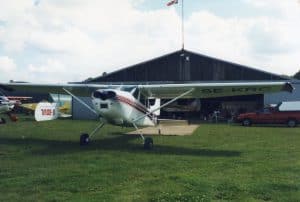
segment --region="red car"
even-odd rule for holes
[[[276,107],[274,108],[266,108],[261,111],[249,113],[245,113],[241,114],[237,117],[238,122],[242,123],[242,125],[246,126],[250,126],[257,123],[262,124],[285,124],[289,127],[296,127],[299,122],[300,124],[300,111],[279,111]]]

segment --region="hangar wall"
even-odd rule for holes
[[[264,103],[265,105],[272,104],[277,104],[281,102],[288,101],[300,101],[300,81],[294,81],[292,83],[295,89],[293,92],[294,93],[283,92],[277,93],[273,93],[265,94],[264,97]]]
[[[91,82],[162,82],[160,81],[167,82],[198,81],[208,81],[212,82],[217,81],[242,81],[264,80],[262,81],[271,80],[283,80],[285,79],[277,75],[249,67],[211,57],[185,50],[180,50],[154,59],[121,69],[117,71],[100,76],[88,81]]]
[[[270,73],[246,66],[222,60],[185,50],[180,50],[175,52],[134,65],[124,68],[118,70],[110,73],[106,73],[98,77],[87,80],[86,83],[121,84],[128,83],[132,84],[151,83],[159,82],[160,83],[171,83],[194,82],[222,82],[273,81],[282,81],[287,79],[278,75]],[[251,100],[252,106],[249,105],[251,109],[255,106],[263,106],[264,104],[277,102],[287,98],[296,99],[299,94],[288,95],[280,93],[281,94],[273,94],[262,96],[263,95],[252,96]],[[93,113],[85,109],[80,103],[73,99],[73,119],[93,119],[97,118]],[[228,105],[233,105],[239,102],[241,104],[245,97],[241,96],[230,99],[232,98],[217,98],[210,100],[204,100],[206,106],[212,108],[221,102]],[[83,98],[87,103],[91,105],[91,98]]]

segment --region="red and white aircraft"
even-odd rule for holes
[[[209,98],[230,96],[256,94],[260,94],[284,91],[293,92],[293,87],[290,83],[284,82],[242,82],[240,83],[194,83],[172,84],[157,84],[135,85],[107,85],[82,83],[78,84],[67,84],[63,85],[57,84],[8,83],[0,83],[0,88],[8,90],[18,90],[34,92],[46,92],[56,94],[66,94],[70,95],[88,109],[99,116],[101,120],[99,126],[89,135],[84,133],[80,137],[80,145],[88,144],[92,135],[94,135],[105,123],[122,126],[133,126],[138,130],[138,126],[155,126],[157,123],[157,112],[162,108],[169,105],[179,99],[186,98]],[[155,98],[157,102],[160,99],[172,99],[166,103],[148,108],[139,101],[143,98]],[[55,110],[52,111],[48,106],[47,110],[40,108],[41,112],[41,116],[48,116],[50,121],[57,115]],[[151,137],[146,138],[140,133],[144,143],[144,148],[149,149],[153,148],[153,141]],[[93,108],[92,108],[80,99],[79,96],[86,97],[91,96]]]
[[[4,96],[0,96],[0,114],[4,114],[4,113],[6,114],[10,112],[14,107],[14,104],[16,103],[11,102],[8,98]],[[0,124],[4,124],[6,123],[5,119],[1,117],[0,120]]]
[[[21,100],[26,100],[32,98],[30,97],[11,96],[5,96],[0,94],[0,114],[7,114],[10,118],[13,121],[17,121],[17,117],[11,113],[11,112],[16,105],[20,105],[21,104]],[[6,122],[7,121],[3,118],[0,118],[0,124],[5,124]]]

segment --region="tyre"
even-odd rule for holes
[[[242,125],[245,126],[251,126],[251,124],[252,124],[250,119],[245,119],[242,121]]]
[[[287,122],[287,126],[290,127],[296,127],[297,123],[295,119],[289,119]]]
[[[89,142],[89,135],[85,133],[83,133],[80,137],[80,145],[83,146],[88,144]]]
[[[5,124],[6,122],[7,121],[3,118],[0,119],[0,124]]]
[[[149,150],[153,149],[153,139],[149,137],[147,137],[146,139],[145,137],[144,145],[144,149]]]

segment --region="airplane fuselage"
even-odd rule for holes
[[[138,126],[155,126],[156,122],[156,117],[142,104],[130,93],[125,91],[117,90],[99,90],[94,92],[92,96],[92,100],[94,108],[105,121],[106,122],[114,125],[127,126],[132,126],[134,122]]]
[[[11,111],[14,107],[14,103],[7,99],[8,98],[4,96],[0,96],[0,113],[6,113]]]
[[[0,108],[0,114],[3,113],[9,112],[10,110],[8,105],[2,105],[1,103]]]

